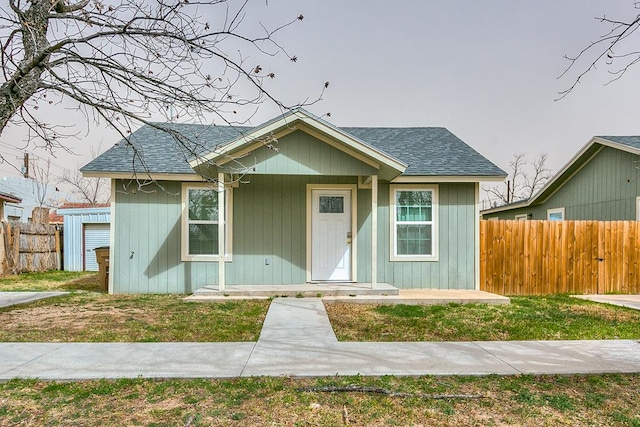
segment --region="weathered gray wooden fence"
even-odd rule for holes
[[[61,269],[61,248],[60,231],[53,225],[48,224],[48,218],[42,223],[31,222],[27,223],[15,222],[2,222],[0,228],[0,274],[15,274],[23,272],[36,272]]]

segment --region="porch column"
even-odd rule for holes
[[[225,288],[226,277],[225,272],[225,228],[226,220],[225,215],[226,211],[225,206],[225,196],[224,173],[218,173],[217,192],[218,190],[218,267],[218,283],[219,291],[223,291]]]
[[[377,228],[378,230],[377,221],[378,195],[378,179],[377,175],[372,175],[371,178],[372,200],[371,207],[371,285],[372,289],[376,289],[377,279]]]

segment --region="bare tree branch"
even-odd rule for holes
[[[578,69],[578,75],[567,89],[558,92],[559,97],[555,100],[562,99],[572,92],[586,75],[593,71],[600,65],[608,66],[608,73],[613,76],[604,84],[607,85],[619,79],[633,66],[640,62],[640,51],[629,46],[636,46],[640,42],[637,38],[633,40],[629,39],[638,35],[637,31],[640,27],[640,15],[636,12],[635,17],[629,20],[610,19],[605,16],[594,18],[609,27],[607,31],[596,40],[590,43],[575,56],[564,55],[570,63],[558,78],[563,78],[573,71]],[[638,1],[632,4],[636,10],[640,7]]]
[[[132,131],[141,124],[149,124],[172,135],[187,159],[195,157],[208,145],[206,141],[188,142],[169,127],[160,126],[153,118],[159,116],[169,121],[183,117],[201,123],[232,125],[242,124],[263,102],[269,102],[283,110],[300,105],[314,103],[321,98],[328,85],[320,88],[318,98],[289,106],[268,91],[268,82],[277,77],[274,71],[264,71],[262,61],[281,54],[294,63],[298,57],[289,54],[276,39],[278,34],[301,19],[300,15],[272,29],[260,23],[253,29],[245,23],[247,3],[232,3],[221,0],[192,1],[186,0],[40,0],[20,1],[10,0],[8,9],[0,7],[0,58],[3,70],[0,88],[0,135],[9,123],[24,124],[32,130],[33,142],[51,151],[65,147],[64,137],[77,135],[69,129],[60,128],[58,123],[46,123],[36,113],[41,105],[74,105],[89,120],[111,126],[126,140]],[[139,166],[144,164],[141,153],[136,153]],[[207,18],[219,20],[213,29]]]

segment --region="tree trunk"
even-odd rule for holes
[[[42,75],[48,65],[50,54],[47,50],[49,46],[47,38],[48,24],[48,16],[60,1],[42,0],[31,0],[31,4],[27,10],[19,12],[14,8],[18,18],[22,24],[20,36],[24,47],[24,56],[10,79],[0,87],[0,134],[13,116],[24,104],[28,99],[36,93],[40,86]]]

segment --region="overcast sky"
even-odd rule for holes
[[[507,169],[513,153],[549,154],[549,167],[557,171],[594,135],[640,134],[637,105],[640,92],[640,65],[614,84],[604,86],[610,77],[605,66],[592,73],[566,99],[555,101],[559,92],[572,84],[578,72],[557,79],[569,63],[562,56],[575,54],[608,29],[593,17],[605,16],[625,20],[637,15],[632,0],[541,0],[535,1],[493,0],[401,1],[351,0],[296,1],[292,0],[250,1],[245,25],[259,20],[271,27],[303,13],[305,20],[284,30],[277,39],[298,61],[294,64],[279,56],[260,63],[263,68],[274,71],[277,76],[268,88],[278,97],[292,103],[316,96],[325,80],[331,83],[322,100],[307,109],[318,116],[331,112],[329,121],[338,126],[444,126],[503,169]],[[102,143],[102,151],[117,142],[116,134],[97,130],[71,144],[76,152],[75,156],[59,152],[53,162],[59,174],[62,167],[74,168],[90,159],[90,149]],[[22,147],[18,129],[9,129],[0,138],[0,152],[9,159],[18,159]],[[255,126],[279,113],[273,106],[265,105],[251,121]],[[13,172],[4,165],[0,169],[5,174]]]

